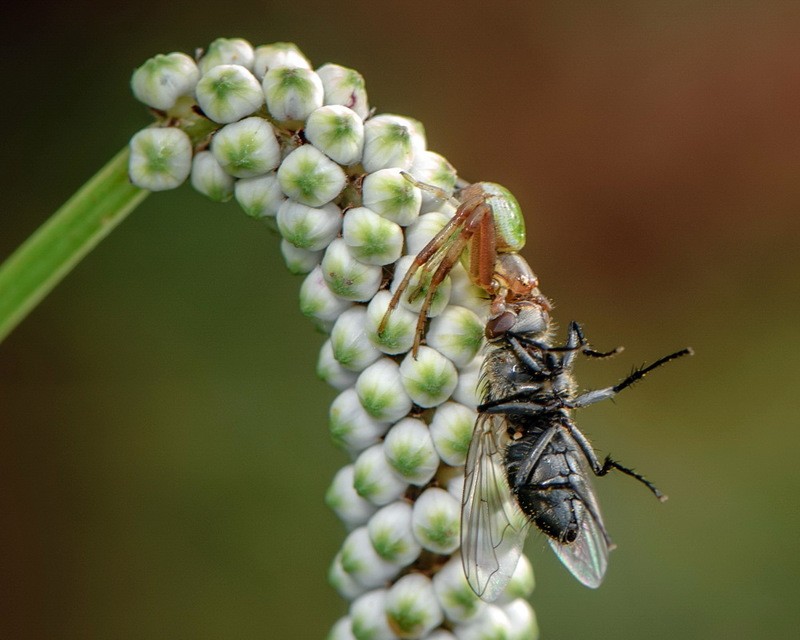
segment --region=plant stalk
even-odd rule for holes
[[[113,158],[8,258],[0,267],[0,340],[1,342],[80,260],[146,198],[149,193],[131,184],[128,178],[128,165],[129,151],[127,146]]]

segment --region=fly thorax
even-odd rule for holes
[[[513,353],[504,348],[490,348],[483,365],[483,373],[486,384],[487,400],[494,400],[507,397],[535,383],[529,371],[522,367]]]

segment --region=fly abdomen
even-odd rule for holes
[[[515,493],[519,506],[538,528],[550,537],[563,544],[574,542],[577,538],[579,529],[578,514],[575,509],[574,504],[578,499],[574,491],[569,488],[537,487],[530,484],[517,489]]]
[[[585,513],[583,506],[585,483],[581,475],[582,470],[577,446],[560,425],[542,451],[538,445],[542,437],[542,432],[530,433],[508,444],[506,457],[509,485],[523,513],[541,530],[551,538],[562,544],[569,544],[577,539],[580,529],[581,519]],[[519,469],[531,470],[520,478]],[[537,460],[531,460],[531,456],[537,456]]]

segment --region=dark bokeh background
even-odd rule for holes
[[[584,363],[579,372],[586,387],[604,385],[626,374],[630,367],[689,344],[698,355],[660,371],[612,404],[587,409],[578,419],[598,447],[645,472],[671,496],[663,507],[634,482],[613,476],[598,483],[609,527],[617,543],[606,582],[598,592],[585,590],[564,571],[537,537],[527,546],[539,579],[533,599],[546,638],[789,638],[797,633],[800,565],[798,445],[798,258],[800,215],[800,9],[796,2],[633,2],[419,3],[411,2],[209,3],[51,4],[38,0],[0,9],[2,101],[0,255],[5,256],[149,120],[127,88],[130,71],[153,53],[193,49],[220,35],[248,37],[254,44],[295,40],[316,64],[334,60],[361,70],[375,106],[423,120],[431,148],[445,154],[467,178],[501,181],[517,194],[529,219],[528,255],[562,322],[579,318],[598,348],[627,347],[614,361]],[[0,636],[11,638],[320,638],[344,606],[324,582],[327,566],[344,534],[321,500],[344,456],[327,441],[326,406],[335,393],[313,377],[320,337],[296,311],[299,280],[285,273],[274,237],[231,205],[211,204],[188,188],[151,197],[62,284],[0,348]]]

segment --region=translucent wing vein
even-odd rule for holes
[[[462,509],[462,560],[467,580],[476,594],[486,601],[494,601],[509,582],[520,556],[529,525],[528,521],[518,507],[507,482],[503,461],[505,421],[501,416],[481,415],[477,420],[467,459]]]

